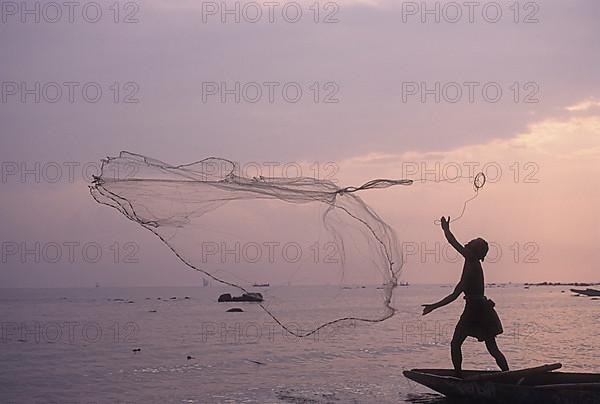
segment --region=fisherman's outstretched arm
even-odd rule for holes
[[[436,309],[444,306],[452,302],[458,298],[463,291],[463,284],[462,279],[452,293],[441,300],[433,304],[423,305],[424,309],[423,310],[423,315],[427,314],[432,311]]]
[[[463,291],[462,287],[462,283],[461,281],[455,288],[453,292],[435,304],[437,306],[436,308],[442,307],[452,302],[458,298],[462,292]]]

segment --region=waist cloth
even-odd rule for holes
[[[495,309],[495,303],[490,299],[484,296],[475,295],[471,296],[464,296],[466,303],[462,314],[456,327],[456,329],[465,335],[474,337],[481,341],[493,338],[499,334],[503,333],[503,329],[501,321]]]

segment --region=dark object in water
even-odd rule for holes
[[[576,282],[570,282],[566,283],[562,282],[550,282],[544,281],[546,282],[534,283],[526,283],[523,285],[538,286],[579,286],[577,287],[585,286],[589,286],[600,285],[600,283],[596,283]]]
[[[148,312],[155,313],[158,311],[156,310],[151,310]]]
[[[187,356],[187,360],[195,359],[195,358],[189,355]]]
[[[245,293],[240,296],[232,296],[228,293],[220,295],[217,302],[262,302],[263,298],[262,294],[257,292],[248,292],[250,293]]]
[[[226,311],[228,312],[242,312],[244,311],[240,308],[231,308]]]
[[[560,363],[513,371],[485,371],[463,370],[461,377],[457,377],[454,369],[416,369],[402,372],[406,377],[431,389],[452,398],[465,398],[474,399],[478,402],[522,404],[537,403],[573,404],[580,403],[600,403],[600,374],[556,372],[562,365]]]
[[[268,287],[271,285],[268,283],[255,283],[254,282],[253,287]]]
[[[189,300],[190,300],[190,297],[189,296],[185,296],[184,299]]]
[[[572,292],[588,296],[600,296],[600,290],[593,289],[589,288],[585,289],[570,289],[571,291]]]
[[[131,350],[134,352],[134,353],[142,351],[141,350],[141,348],[135,348]]]
[[[178,298],[176,297],[171,297],[170,300],[175,300]]]

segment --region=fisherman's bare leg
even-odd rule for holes
[[[497,364],[502,371],[506,371],[510,369],[509,368],[507,361],[503,353],[499,349],[495,338],[492,338],[485,341],[486,347],[488,351],[495,359]]]
[[[451,343],[451,356],[453,365],[456,372],[459,377],[461,376],[462,366],[462,353],[461,349],[462,345],[468,336],[461,330],[457,328],[454,333]]]

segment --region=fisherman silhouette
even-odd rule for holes
[[[489,249],[488,244],[484,239],[480,238],[473,239],[464,246],[460,244],[450,230],[450,218],[441,217],[441,226],[448,241],[465,259],[461,279],[451,294],[436,303],[423,305],[423,316],[454,301],[464,292],[465,308],[456,327],[451,343],[451,352],[452,362],[457,375],[461,377],[462,365],[462,356],[461,347],[467,337],[471,336],[485,342],[488,352],[493,356],[501,370],[505,371],[509,370],[507,360],[498,347],[495,337],[503,332],[502,324],[494,308],[495,304],[492,300],[486,298],[484,294],[484,277],[481,263],[484,259]]]

